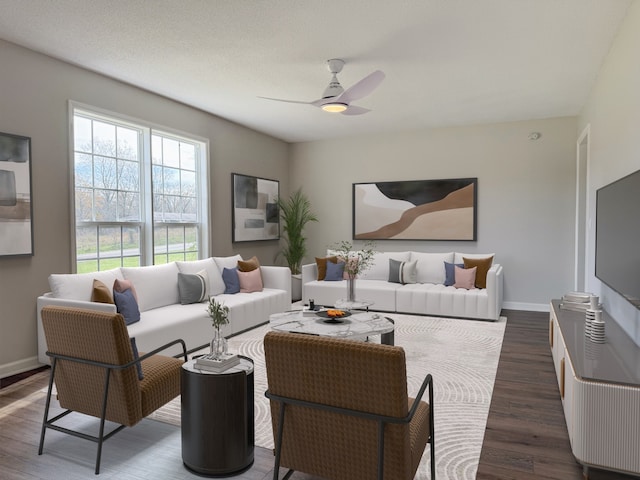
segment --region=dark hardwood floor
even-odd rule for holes
[[[502,310],[503,314],[508,318],[477,475],[478,480],[503,479],[556,479],[561,480],[582,479],[582,468],[572,455],[559,390],[548,340],[549,313]],[[638,477],[589,468],[590,480],[630,479]]]
[[[502,311],[508,318],[477,476],[479,480],[508,479],[520,480],[539,479],[577,480],[582,478],[582,468],[575,460],[571,452],[559,391],[548,342],[548,313],[516,311]],[[37,403],[25,400],[47,385],[44,376],[37,384],[28,384],[6,396],[4,389],[0,398],[0,478],[46,480],[57,478],[68,480],[94,477],[91,466],[87,467],[85,458],[92,459],[94,447],[78,442],[78,456],[84,460],[76,465],[67,459],[70,449],[68,445],[63,445],[60,460],[55,453],[55,443],[47,446],[48,455],[35,456],[44,399],[39,395]],[[167,458],[180,457],[179,442],[158,443],[165,437],[176,436],[175,427],[158,422],[148,421],[133,429],[128,429],[109,446],[110,450],[105,457],[105,473],[96,478],[128,478],[138,480],[149,478],[181,479],[197,477],[186,472],[180,462],[160,462],[156,453],[158,447],[165,449]],[[270,478],[274,455],[269,450],[257,448],[254,466],[237,479],[264,480]],[[591,480],[605,480],[638,478],[617,473],[590,469]],[[130,448],[151,458],[147,461],[137,459],[136,468],[130,468]],[[17,378],[3,379],[1,386],[6,386],[26,376],[21,375]],[[146,452],[137,445],[143,440],[154,446]],[[314,480],[309,476],[297,473],[294,478],[302,480]],[[135,470],[140,463],[146,465],[144,471]],[[116,465],[109,476],[107,465]],[[3,408],[7,415],[2,419]]]

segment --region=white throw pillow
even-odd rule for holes
[[[202,270],[206,270],[209,281],[209,289],[208,296],[215,296],[224,293],[225,285],[220,271],[216,263],[213,258],[206,258],[206,259],[191,261],[176,261],[180,273],[195,274]]]
[[[445,275],[445,271],[444,262],[452,263],[454,256],[454,252],[440,253],[429,253],[417,252],[411,251],[411,261],[417,261],[417,283],[444,284],[446,276]]]
[[[136,290],[138,298],[138,302],[140,313],[151,309],[179,303],[178,276],[179,270],[175,262],[170,263],[158,265],[138,267],[122,267],[122,272],[125,278],[131,281]]]
[[[223,272],[224,268],[232,269],[238,267],[237,262],[244,259],[238,254],[235,255],[226,257],[213,257],[214,260],[220,272]]]
[[[125,280],[120,268],[110,270],[81,274],[51,274],[48,279],[51,291],[54,297],[74,300],[87,301],[91,301],[94,279],[101,281],[111,290],[116,279]]]

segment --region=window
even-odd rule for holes
[[[206,256],[208,241],[207,233],[206,142],[167,131],[137,122],[74,106],[72,112],[76,269],[78,273],[105,270],[121,266],[135,266],[165,263],[177,260],[192,260]]]

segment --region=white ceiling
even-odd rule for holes
[[[175,99],[290,142],[295,142],[391,131],[578,115],[632,0],[182,0],[0,0],[0,38]],[[386,79],[370,96],[353,103],[374,110],[366,115],[350,116],[326,113],[312,106],[268,101],[258,96],[310,101],[318,99],[331,78],[324,62],[331,58],[343,58],[347,63],[338,77],[345,89],[378,68],[386,73]]]

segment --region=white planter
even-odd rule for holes
[[[292,302],[298,301],[302,299],[302,274],[291,275],[291,282]]]

